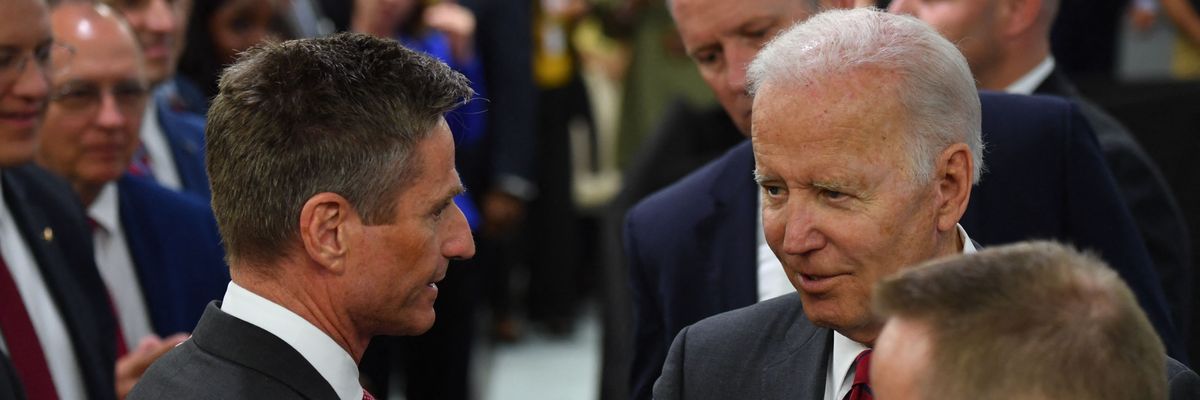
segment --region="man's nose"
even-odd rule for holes
[[[444,257],[451,259],[463,260],[472,258],[475,254],[475,245],[469,224],[463,212],[459,209],[457,205],[452,205],[453,210],[446,210],[452,213],[451,217],[450,236],[443,244],[442,252]]]
[[[787,220],[781,250],[787,254],[803,254],[825,247],[827,239],[818,227],[818,217],[801,205],[789,205],[788,210],[789,214]]]
[[[726,84],[729,90],[735,92],[745,92],[746,88],[746,70],[756,54],[758,50],[745,46],[731,46],[726,52],[728,71],[726,75]]]

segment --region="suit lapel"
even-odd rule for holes
[[[702,222],[702,228],[712,233],[701,237],[712,238],[712,242],[705,244],[709,250],[710,273],[708,277],[710,287],[723,289],[713,292],[722,294],[721,311],[738,308],[755,303],[757,299],[757,273],[745,273],[756,270],[756,231],[757,189],[752,177],[754,165],[752,149],[748,140],[732,149],[725,167],[716,178],[710,193],[714,209],[709,218]]]
[[[112,390],[112,363],[115,358],[115,326],[104,285],[92,260],[91,240],[85,233],[82,220],[78,221],[80,251],[86,251],[86,255],[75,255],[76,266],[68,259],[66,251],[62,246],[63,236],[73,234],[66,231],[68,221],[61,219],[63,214],[58,215],[60,224],[56,224],[40,207],[29,207],[30,204],[47,204],[50,208],[62,203],[42,197],[26,186],[26,179],[45,179],[37,175],[19,176],[13,171],[3,170],[3,195],[13,215],[16,224],[36,263],[45,285],[67,329],[79,367],[84,371],[83,378],[90,398],[110,398],[115,394]],[[57,210],[64,213],[68,210]]]
[[[337,394],[328,382],[294,349],[281,339],[258,327],[229,315],[219,309],[220,301],[210,303],[191,338],[197,347],[218,357],[224,358],[273,378],[309,399],[337,399]]]
[[[765,399],[794,400],[815,400],[822,399],[824,395],[826,374],[832,350],[832,335],[830,329],[820,328],[808,321],[804,315],[798,294],[794,301],[792,320],[783,336],[783,347],[767,364],[763,371],[760,391]]]

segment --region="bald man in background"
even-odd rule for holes
[[[147,179],[125,172],[139,145],[139,130],[149,93],[143,54],[133,32],[114,9],[89,2],[64,2],[52,8],[51,18],[54,35],[61,44],[74,49],[72,56],[53,61],[50,102],[39,133],[42,142],[35,158],[40,165],[67,179],[86,207],[95,247],[96,264],[111,296],[118,322],[117,393],[127,393],[151,362],[183,340],[195,326],[207,303],[220,297],[229,279],[214,219],[205,202],[164,188]]]

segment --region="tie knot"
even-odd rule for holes
[[[857,385],[864,384],[869,385],[869,377],[870,361],[872,350],[868,349],[861,352],[855,359],[855,377],[852,385]]]

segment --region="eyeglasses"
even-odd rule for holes
[[[148,97],[148,89],[145,84],[134,81],[122,81],[107,89],[90,82],[69,82],[54,90],[49,97],[51,101],[68,111],[79,113],[89,113],[96,112],[103,101],[103,97],[106,93],[112,96],[119,110],[124,113],[139,111],[144,107]]]
[[[30,60],[34,61],[42,76],[46,77],[49,73],[52,56],[57,57],[70,57],[75,52],[72,48],[66,45],[48,41],[29,51],[0,45],[0,88],[6,88],[17,80]]]

